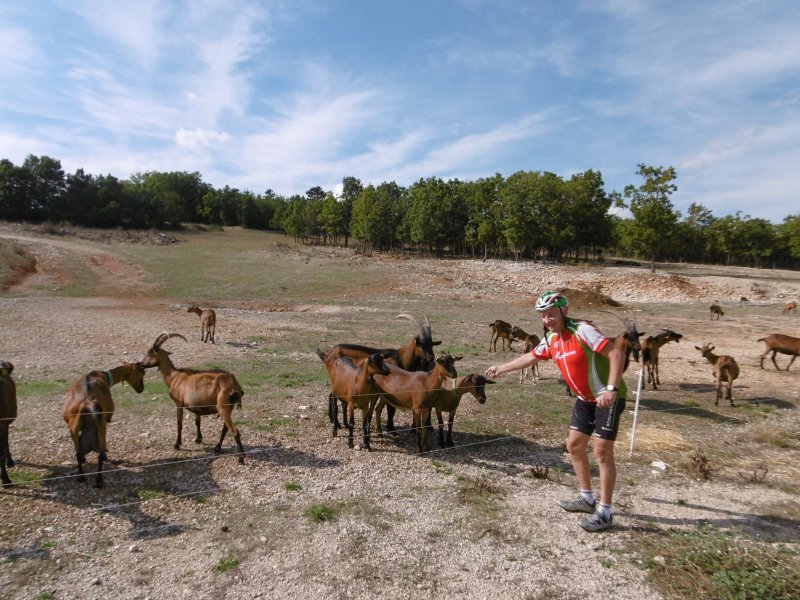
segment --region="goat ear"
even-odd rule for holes
[[[641,337],[645,335],[647,333],[645,332],[638,332],[638,336]]]
[[[698,351],[702,351],[702,348],[698,347],[699,346],[694,346]]]
[[[436,346],[442,344],[442,343],[441,339],[440,341],[435,341],[431,342],[431,345]]]
[[[496,381],[488,379],[487,378],[485,384],[493,384],[497,383]]]
[[[454,361],[458,361],[463,359],[463,356],[461,355],[457,355],[459,356],[454,356],[453,359]]]

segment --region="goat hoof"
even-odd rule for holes
[[[8,456],[6,463],[7,467],[11,468],[14,467],[15,467],[15,462],[9,457]]]
[[[181,446],[181,444],[177,443],[174,445],[174,449],[176,450],[180,450]]]
[[[238,459],[238,463],[241,465],[244,465],[244,458],[240,456]]]
[[[2,483],[2,487],[10,487],[12,484],[11,480],[5,481],[7,480],[3,480]]]
[[[86,483],[86,479],[85,476],[81,475],[77,477],[77,481],[81,483]]]
[[[202,438],[200,437],[199,437],[194,440],[194,443],[199,444],[203,443],[202,442]]]
[[[221,447],[219,446],[215,446],[213,450],[214,453],[216,454],[220,454],[221,452]]]
[[[104,487],[104,485],[102,481],[97,481],[94,486],[96,489],[100,489]]]

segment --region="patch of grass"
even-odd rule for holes
[[[48,600],[55,597],[55,591],[51,590],[47,590],[39,593],[35,596],[36,600]]]
[[[318,523],[331,521],[335,519],[336,515],[336,511],[334,507],[326,504],[312,505],[307,511],[307,513],[313,521]]]
[[[137,494],[140,500],[145,501],[153,499],[164,496],[165,494],[162,490],[152,489],[140,489]]]
[[[752,540],[740,531],[727,532],[710,526],[705,526],[694,532],[675,531],[644,537],[641,542],[646,559],[644,565],[649,572],[651,580],[666,597],[684,599],[704,598],[725,599],[757,599],[766,598],[778,600],[796,598],[800,583],[800,560],[796,554],[785,549]]]
[[[30,483],[39,481],[45,478],[44,474],[38,472],[17,468],[15,468],[8,471],[9,476],[13,483],[21,484],[22,483]]]
[[[215,571],[222,573],[237,567],[239,564],[239,560],[235,556],[231,555],[220,560],[215,567]]]
[[[300,484],[293,482],[288,482],[284,484],[284,490],[289,491],[297,491],[303,488]]]
[[[259,431],[263,431],[283,427],[287,427],[295,423],[294,419],[290,417],[280,417],[278,418],[269,418],[266,422],[262,422],[256,425],[255,429]]]
[[[17,397],[22,397],[38,395],[44,395],[49,396],[63,394],[68,386],[67,382],[63,380],[55,381],[25,381],[16,383],[17,389]]]

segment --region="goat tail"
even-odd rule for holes
[[[766,337],[762,338],[760,338],[756,341],[766,341]]]
[[[238,407],[240,410],[242,407],[242,393],[237,391],[230,394],[229,399],[229,404],[233,407]]]
[[[317,347],[315,351],[317,355],[324,363],[326,355],[326,354],[318,348]]]
[[[92,403],[91,406],[84,405],[81,409],[81,413],[79,419],[79,436],[81,452],[84,456],[93,451],[100,452],[100,443],[97,423],[102,415],[98,405]]]
[[[642,363],[644,364],[649,363],[652,361],[650,348],[646,348],[642,350]]]

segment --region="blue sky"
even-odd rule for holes
[[[684,214],[691,202],[701,203],[719,217],[738,212],[778,223],[800,210],[800,5],[796,0],[652,1],[419,0],[158,1],[3,0],[0,21],[0,156],[20,165],[29,154],[57,157],[68,174],[81,167],[90,174],[121,177],[152,170],[200,172],[207,183],[261,193],[269,188],[286,197],[318,185],[333,191],[345,176],[355,176],[365,184],[393,181],[406,186],[421,178],[474,180],[498,173],[506,177],[517,171],[551,171],[565,178],[588,169],[601,170],[607,192],[642,183],[636,165],[675,166],[678,176],[673,205]]]

